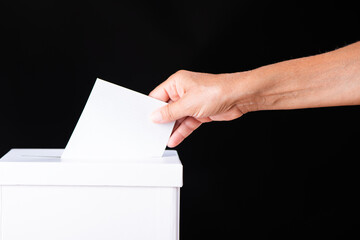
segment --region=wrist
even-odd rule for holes
[[[287,61],[264,66],[251,71],[251,86],[253,98],[256,106],[256,110],[292,109],[294,105],[299,97],[306,98],[309,93],[308,79],[304,78],[301,68],[305,59],[297,59],[295,64],[293,60]]]
[[[240,111],[244,113],[261,110],[265,98],[261,94],[264,87],[265,82],[263,78],[261,78],[257,69],[253,70],[228,74],[223,74],[225,79],[226,85],[226,89],[225,93],[228,97],[229,105],[237,107]]]

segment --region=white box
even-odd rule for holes
[[[155,158],[113,162],[65,162],[60,159],[63,149],[11,149],[0,161],[0,240],[126,240],[179,240],[179,206],[180,188],[182,184],[182,165],[175,150],[167,150],[162,158]]]

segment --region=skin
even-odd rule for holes
[[[152,91],[149,96],[170,103],[155,111],[151,116],[152,122],[161,123],[176,121],[174,129],[168,143],[168,147],[174,147],[179,144],[203,123],[213,121],[229,121],[240,117],[244,114],[252,111],[309,108],[351,105],[360,105],[360,41],[345,47],[326,53],[277,63],[261,67],[250,71],[222,74],[214,74],[202,73],[180,70],[172,75]]]

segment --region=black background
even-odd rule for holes
[[[47,1],[0,1],[0,60],[0,156],[12,148],[57,148],[65,146],[79,117],[96,78],[101,78],[146,94],[178,69],[215,73],[244,71],[279,61],[321,53],[341,47],[359,40],[360,25],[358,6],[341,1],[315,5],[314,2],[292,1],[283,2],[235,1],[198,2],[194,1],[127,1],[87,1],[83,2]],[[266,111],[249,113],[234,121],[205,124],[177,148],[184,166],[184,186],[181,191],[181,239],[235,238],[244,239],[342,239],[354,234],[358,237],[360,207],[358,194],[360,180],[359,163],[360,106],[284,111]]]

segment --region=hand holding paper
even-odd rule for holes
[[[89,98],[63,154],[62,159],[68,159],[81,160],[124,159],[146,157],[161,157],[163,154],[175,122],[160,124],[153,123],[150,119],[150,115],[154,110],[167,104],[166,103],[139,93],[105,81],[100,79],[97,79]]]

